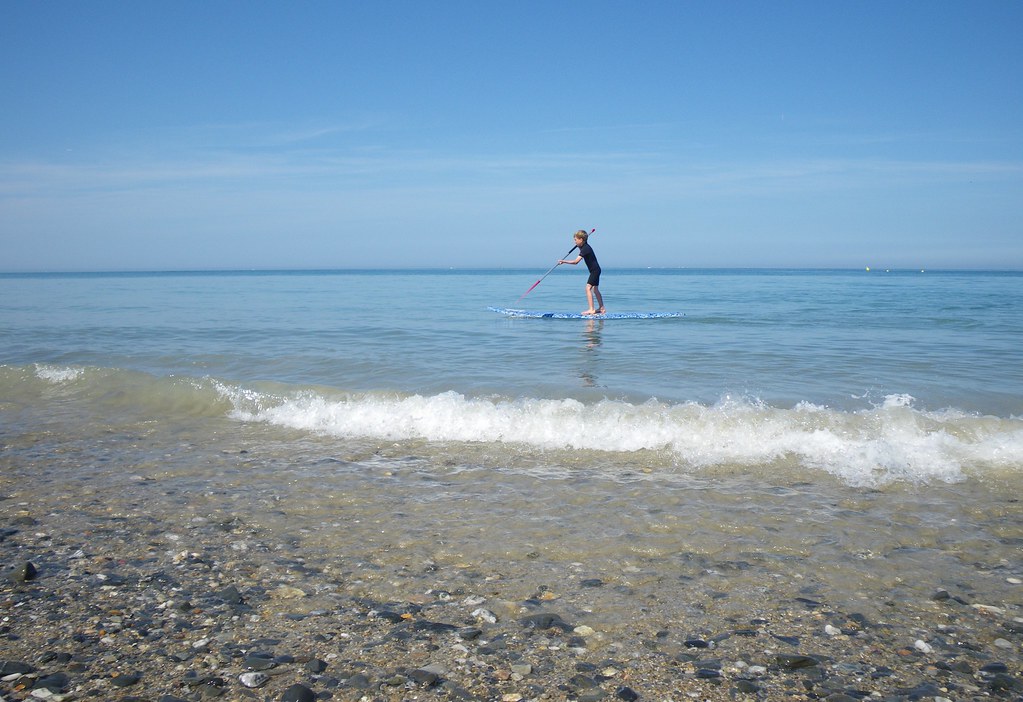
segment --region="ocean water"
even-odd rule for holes
[[[175,422],[175,409],[344,438],[493,445],[512,451],[586,450],[602,461],[644,450],[669,469],[686,473],[721,465],[756,466],[780,461],[834,474],[849,484],[957,480],[974,473],[1015,475],[1023,465],[1023,275],[1007,273],[796,271],[629,271],[613,274],[605,287],[611,311],[684,312],[686,317],[657,320],[540,320],[505,318],[486,309],[496,302],[549,311],[575,311],[584,301],[578,276],[551,277],[520,303],[517,298],[531,282],[531,271],[413,271],[5,276],[0,279],[0,332],[3,396],[36,408],[46,395],[65,389],[93,406],[108,400],[114,413],[151,412],[157,420]]]
[[[341,534],[389,574],[416,562],[502,562],[505,578],[527,588],[570,567],[610,574],[660,572],[696,555],[762,564],[745,575],[750,596],[803,561],[815,564],[797,577],[836,597],[855,598],[901,586],[928,590],[1006,568],[1020,575],[1023,478],[1023,274],[1007,272],[739,270],[607,270],[601,285],[609,312],[684,312],[682,317],[635,320],[524,319],[494,314],[489,305],[564,312],[584,309],[584,276],[558,271],[520,301],[540,272],[516,270],[6,274],[0,277],[0,473],[13,504],[67,510],[67,485],[104,492],[112,510],[145,507],[171,521],[242,512],[272,533],[304,533],[300,548],[310,559],[327,557]],[[978,587],[993,602],[1018,596],[1003,578],[984,577]],[[610,621],[632,617],[606,601]]]

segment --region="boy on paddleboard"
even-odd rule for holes
[[[566,260],[562,259],[558,261],[558,265],[565,264],[576,265],[581,261],[585,261],[589,272],[589,276],[586,286],[586,294],[590,309],[582,312],[583,315],[606,314],[601,294],[598,288],[601,270],[594,252],[588,243],[588,233],[584,230],[580,230],[573,236],[580,255],[574,260]],[[594,298],[596,298],[597,308],[594,307]]]

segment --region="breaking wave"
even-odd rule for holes
[[[876,405],[849,412],[803,401],[791,407],[775,407],[751,398],[725,397],[713,404],[650,401],[639,403],[610,399],[586,403],[573,398],[503,397],[473,397],[450,391],[432,395],[388,393],[350,393],[335,389],[266,384],[241,385],[213,378],[159,377],[126,370],[39,365],[22,367],[0,366],[0,394],[12,399],[0,408],[52,401],[54,392],[87,405],[91,414],[135,413],[159,422],[191,421],[198,417],[217,417],[247,423],[258,423],[330,437],[374,440],[483,444],[539,451],[588,451],[614,462],[617,455],[651,452],[666,463],[686,471],[722,466],[757,467],[787,465],[827,472],[849,485],[874,486],[892,482],[951,482],[989,474],[1023,480],[1023,418],[986,416],[954,409],[927,411],[914,407],[913,397],[892,394]]]

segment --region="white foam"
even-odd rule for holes
[[[652,401],[640,404],[608,400],[587,404],[571,399],[506,399],[472,398],[451,391],[433,396],[361,395],[331,398],[311,391],[284,397],[236,389],[228,392],[236,418],[342,437],[359,437],[393,441],[486,442],[521,445],[541,450],[586,450],[598,452],[658,451],[668,456],[675,465],[693,469],[726,465],[755,466],[787,461],[829,473],[852,485],[876,485],[894,481],[959,481],[968,468],[1023,471],[1023,420],[970,415],[954,411],[935,413],[916,410],[909,395],[890,396],[878,407],[845,413],[805,402],[787,410],[744,399],[726,398],[712,406],[695,403],[669,404]]]
[[[43,364],[35,364],[35,373],[38,378],[54,384],[62,384],[75,381],[83,375],[84,369],[80,368],[52,366]]]

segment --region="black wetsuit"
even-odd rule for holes
[[[589,273],[588,284],[597,287],[599,284],[601,269],[594,252],[587,242],[578,247],[579,252],[587,266]]]

